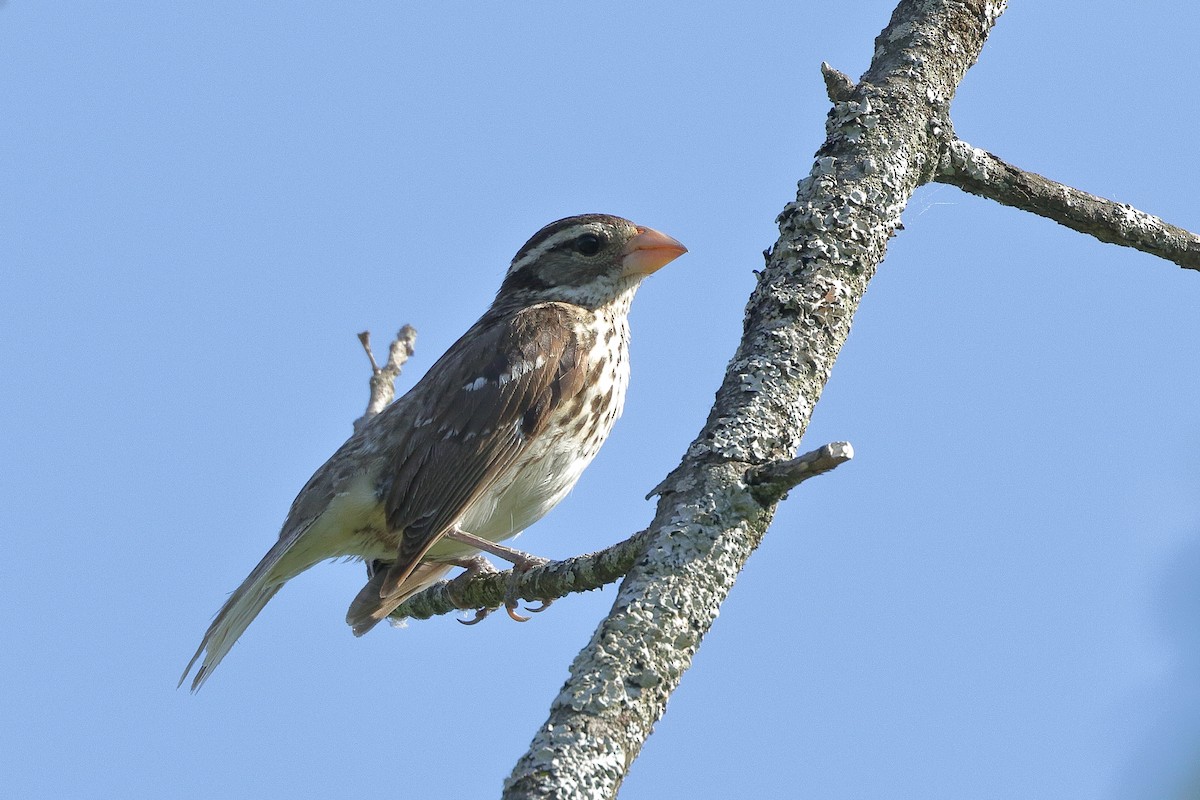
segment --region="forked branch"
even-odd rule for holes
[[[411,325],[403,325],[389,346],[389,356],[384,366],[379,366],[371,349],[369,331],[364,331],[358,334],[358,338],[371,364],[370,393],[368,405],[363,415],[353,422],[353,431],[358,432],[366,422],[384,409],[395,398],[395,381],[400,374],[403,366],[415,351],[416,331]]]

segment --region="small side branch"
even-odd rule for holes
[[[1094,237],[1104,242],[1130,247],[1171,261],[1187,269],[1200,270],[1200,236],[1132,207],[1087,193],[1020,169],[983,150],[971,146],[960,140],[954,140],[944,149],[935,180],[958,187],[968,192],[1045,217],[1074,230]]]
[[[648,540],[647,532],[640,532],[626,540],[600,551],[546,564],[520,573],[515,586],[515,596],[527,601],[549,601],[574,593],[601,588],[622,578],[642,553]],[[482,574],[466,582],[450,587],[450,581],[442,581],[429,587],[405,601],[390,615],[392,619],[424,619],[457,611],[501,607],[510,589],[512,569],[501,572]]]
[[[765,505],[786,499],[787,493],[801,482],[832,470],[854,457],[853,447],[847,442],[834,442],[793,459],[768,464],[748,470],[744,480],[759,501]]]
[[[353,423],[354,432],[358,432],[370,419],[379,413],[395,398],[395,382],[408,358],[412,356],[415,350],[416,330],[410,325],[404,325],[397,334],[390,346],[388,360],[382,368],[378,365],[370,347],[370,331],[363,331],[357,335],[372,366],[372,375],[370,379],[370,396],[365,413]]]
[[[834,68],[826,62],[822,62],[821,67],[822,76],[825,83],[827,95],[832,103],[847,101],[851,98],[856,87],[854,81],[847,75]]]

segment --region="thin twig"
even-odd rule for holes
[[[833,442],[793,459],[771,463],[749,470],[746,475],[746,481],[760,502],[769,503],[785,499],[789,491],[805,480],[827,472],[852,459],[854,455],[853,447],[847,442]]]
[[[1186,269],[1200,270],[1200,236],[1133,207],[1084,192],[1014,166],[988,152],[956,139],[950,142],[943,152],[935,181],[957,186],[965,191],[1045,217],[1074,230],[1092,236],[1101,241],[1129,247],[1169,260]]]
[[[369,401],[365,413],[353,423],[354,432],[358,432],[369,420],[383,410],[395,398],[395,381],[400,374],[403,366],[414,353],[417,331],[410,325],[404,325],[397,334],[389,348],[389,357],[383,368],[378,365],[370,347],[370,331],[364,331],[358,334],[358,338],[371,364],[370,393]]]

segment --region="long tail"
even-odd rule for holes
[[[347,621],[355,636],[362,636],[384,619],[407,598],[439,580],[454,565],[434,562],[419,562],[394,592],[386,597],[381,596],[382,587],[389,577],[390,570],[386,566],[373,571],[369,580],[353,601],[347,613]]]
[[[196,693],[245,630],[292,574],[280,574],[276,568],[294,543],[281,539],[268,552],[242,583],[231,595],[216,615],[196,652],[189,662],[177,685],[182,686],[199,659],[200,663],[191,684],[191,691]]]

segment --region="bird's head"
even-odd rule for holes
[[[542,228],[515,254],[496,299],[497,303],[516,302],[527,304],[539,302],[564,302],[595,309],[611,302],[636,287],[641,280],[687,251],[681,243],[667,235],[616,216],[600,214],[588,214],[561,219]]]

